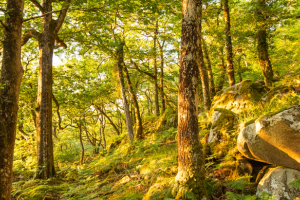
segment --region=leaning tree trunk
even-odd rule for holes
[[[202,4],[201,0],[187,1],[183,0],[183,18],[182,29],[181,52],[181,58],[179,76],[178,110],[178,173],[175,179],[176,184],[173,192],[176,193],[176,199],[186,199],[186,194],[189,193],[193,195],[193,199],[208,199],[208,195],[205,180],[205,162],[201,143],[199,139],[198,120],[198,92],[199,66],[203,61],[199,60],[201,57],[201,26]]]
[[[214,79],[212,71],[211,63],[208,50],[206,45],[205,42],[204,38],[202,39],[203,43],[203,49],[207,64],[207,70],[208,74],[209,82],[210,95],[213,97],[214,97],[216,92],[215,90]]]
[[[158,98],[159,94],[158,90],[157,75],[157,68],[156,49],[157,37],[158,25],[158,21],[156,21],[156,26],[154,34],[154,55],[153,59],[154,65],[154,78],[155,94],[155,115],[158,116],[159,116],[160,113],[159,108],[159,102]]]
[[[129,139],[131,140],[129,141],[133,141],[134,137],[132,121],[130,114],[129,106],[126,99],[125,88],[124,78],[123,71],[123,67],[122,63],[124,62],[123,59],[123,49],[124,43],[122,43],[121,45],[120,43],[118,50],[117,48],[117,53],[116,57],[117,61],[118,74],[121,87],[122,96],[125,115],[126,125]]]
[[[224,6],[225,24],[225,29],[226,41],[227,59],[227,68],[229,80],[229,84],[230,86],[235,85],[235,76],[233,64],[233,60],[232,43],[231,34],[230,30],[231,26],[230,21],[230,13],[229,9],[228,0],[225,0],[224,2]]]
[[[14,151],[14,147],[16,136],[16,131],[18,110],[19,94],[21,82],[23,74],[23,69],[21,63],[21,39],[23,16],[23,11],[24,5],[23,0],[7,0],[7,11],[4,25],[3,52],[0,87],[4,87],[0,89],[0,166],[0,200],[11,200],[12,175],[13,159]]]
[[[264,15],[266,8],[266,1],[264,0],[258,0],[257,3],[258,3],[257,22],[258,27],[257,38],[258,41],[257,50],[259,62],[264,78],[265,85],[268,87],[272,87],[273,85],[273,76],[274,76],[272,67],[271,62],[269,56],[268,48],[267,35],[267,23]]]
[[[125,76],[130,93],[130,95],[134,105],[135,116],[136,120],[136,136],[138,139],[142,139],[143,137],[143,132],[142,119],[140,113],[139,107],[136,95],[134,90],[133,89],[128,72],[127,67],[126,68],[124,61],[123,64],[123,68]]]

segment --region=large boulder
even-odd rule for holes
[[[213,116],[213,120],[212,124],[207,140],[207,142],[210,148],[210,152],[211,154],[215,154],[219,158],[226,155],[229,150],[232,137],[233,137],[232,133],[234,132],[236,123],[236,114],[228,110],[224,109],[217,108],[214,113]]]
[[[295,199],[300,196],[300,190],[288,185],[293,181],[296,180],[300,175],[300,171],[292,169],[282,167],[278,167],[276,168],[270,168],[268,171],[261,180],[258,185],[256,194],[257,196],[261,196],[262,192],[265,192],[274,196],[273,199],[276,200],[288,200]]]
[[[237,146],[239,151],[245,156],[251,159],[258,161],[287,167],[295,169],[300,170],[300,106],[298,105],[289,108],[281,112],[267,115],[244,127],[241,131],[238,137]]]
[[[241,113],[246,112],[246,110],[250,109],[258,103],[262,97],[262,96],[266,94],[266,90],[264,86],[259,83],[252,82],[251,80],[246,80],[241,82],[222,91],[219,95],[215,96],[212,106],[213,109],[218,108],[223,108],[231,111],[235,113]]]

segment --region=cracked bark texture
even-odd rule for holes
[[[195,199],[208,199],[205,181],[205,166],[204,157],[201,144],[199,139],[198,128],[198,92],[199,70],[203,61],[201,46],[201,26],[202,4],[202,0],[183,0],[183,17],[182,30],[181,53],[181,57],[179,75],[178,111],[178,173],[175,179],[176,183],[173,192],[177,199],[186,199],[186,195],[189,193]]]
[[[3,88],[0,91],[0,200],[11,200],[12,175],[13,160],[14,150],[14,146],[16,137],[17,119],[20,86],[23,74],[23,69],[21,63],[21,45],[23,14],[24,5],[23,0],[7,0],[7,10],[8,10],[4,25],[3,52],[2,66],[1,73],[1,78],[0,82]]]

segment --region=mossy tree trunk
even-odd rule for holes
[[[23,0],[7,0],[7,11],[5,21],[6,22],[1,25],[4,26],[3,51],[0,86],[1,87],[0,92],[0,161],[0,200],[10,200],[11,196],[13,159],[14,151],[14,147],[16,136],[16,132],[18,109],[20,87],[23,74],[23,69],[21,63],[21,40],[24,4]]]
[[[208,76],[209,80],[209,84],[210,96],[214,97],[216,92],[215,90],[214,79],[214,78],[211,65],[211,61],[209,55],[209,54],[204,38],[202,38],[203,43],[202,47],[203,45],[203,51],[206,59],[207,67]]]
[[[81,153],[80,164],[83,164],[84,160],[85,149],[84,148],[82,137],[82,126],[80,121],[78,124],[77,122],[77,125],[79,129],[79,138],[82,152]]]
[[[176,184],[173,190],[174,195],[176,195],[176,199],[188,199],[187,196],[192,196],[192,199],[208,199],[205,181],[205,162],[201,144],[199,140],[198,119],[198,90],[199,70],[200,66],[203,61],[201,55],[201,25],[202,5],[202,1],[200,0],[189,1],[183,0],[183,18],[182,29],[181,52],[181,57],[179,75],[178,111],[178,173],[175,180]]]
[[[229,83],[230,86],[235,85],[235,75],[233,63],[233,59],[232,44],[231,33],[230,28],[231,30],[230,17],[230,13],[229,4],[228,0],[224,0],[224,7],[225,25],[226,44],[227,56],[227,69],[228,73]]]
[[[134,137],[132,121],[130,114],[130,111],[129,106],[126,99],[125,88],[124,78],[123,69],[123,65],[122,65],[124,57],[123,54],[123,49],[124,43],[120,44],[117,50],[117,54],[116,56],[118,73],[121,89],[122,96],[124,109],[125,115],[126,125],[129,139],[131,140],[129,141],[133,141]]]
[[[257,33],[257,39],[258,43],[257,46],[257,50],[260,67],[261,67],[264,78],[265,85],[268,87],[272,87],[273,85],[273,76],[274,76],[272,67],[271,62],[269,56],[268,48],[267,35],[267,26],[266,17],[264,13],[266,13],[266,9],[267,5],[265,0],[258,0],[257,3],[257,8],[258,10],[256,15],[258,28]]]

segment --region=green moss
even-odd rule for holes
[[[249,125],[253,123],[255,123],[256,119],[251,119],[253,120],[248,121],[242,125],[244,126],[242,127],[247,127]]]
[[[224,90],[222,94],[218,97],[215,98],[212,106],[211,115],[215,108],[224,108],[228,110],[230,110],[236,113],[240,113],[247,112],[248,109],[253,107],[259,102],[261,98],[266,92],[264,86],[259,83],[252,82],[251,80],[245,80],[245,81],[230,87]]]
[[[294,90],[290,87],[284,85],[280,85],[276,87],[275,87],[268,92],[268,93],[264,95],[261,99],[263,99],[267,102],[270,102],[273,97],[278,94],[283,94],[287,93],[291,91],[292,91]]]

